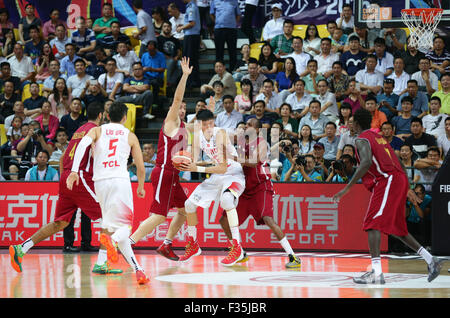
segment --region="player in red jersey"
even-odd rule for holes
[[[80,168],[80,175],[82,182],[71,191],[66,187],[66,180],[71,171],[75,151],[81,139],[93,128],[101,125],[103,117],[103,105],[94,103],[89,105],[88,110],[88,122],[80,127],[74,134],[69,144],[60,161],[60,172],[62,171],[59,183],[59,198],[57,203],[54,221],[44,226],[21,244],[17,245],[11,245],[9,249],[12,267],[18,272],[22,272],[22,259],[29,249],[43,240],[64,229],[69,223],[74,213],[80,208],[91,220],[96,220],[102,217],[100,206],[96,198],[94,191],[92,163],[92,159],[89,148],[85,153]],[[122,270],[109,268],[106,256],[106,249],[100,245],[98,259],[93,269],[93,273],[102,274],[113,273],[117,274],[122,272]]]
[[[432,255],[416,241],[412,235],[408,233],[405,216],[406,200],[413,202],[420,201],[413,190],[409,189],[409,183],[405,169],[386,140],[380,135],[370,130],[372,118],[370,112],[364,109],[360,109],[354,113],[354,131],[359,135],[355,142],[359,165],[348,185],[332,197],[337,203],[360,178],[368,190],[372,192],[362,230],[367,231],[373,270],[353,279],[356,284],[385,284],[381,266],[380,251],[381,232],[396,237],[424,258],[428,265],[428,282],[434,280],[440,273],[441,261]]]
[[[250,216],[252,215],[258,225],[265,224],[271,229],[288,255],[289,261],[285,266],[290,269],[301,267],[301,262],[295,255],[288,240],[282,230],[273,219],[273,201],[274,191],[270,171],[268,165],[268,158],[267,153],[268,147],[267,143],[263,137],[259,135],[260,128],[262,128],[261,122],[257,118],[252,118],[247,121],[245,131],[248,142],[238,135],[238,148],[239,160],[242,160],[243,170],[245,177],[245,189],[238,202],[237,210],[240,226]],[[230,241],[232,237],[225,210],[219,222]],[[247,260],[246,253],[244,259],[239,262]],[[239,146],[245,143],[244,147]]]
[[[179,171],[172,165],[172,156],[177,152],[181,150],[186,150],[188,145],[188,134],[183,120],[186,111],[183,99],[187,79],[192,71],[192,67],[189,67],[189,60],[184,57],[181,62],[181,65],[183,74],[177,86],[172,104],[168,112],[160,132],[157,150],[156,167],[152,170],[151,179],[153,190],[153,200],[150,210],[151,215],[141,223],[137,230],[131,235],[130,240],[133,245],[144,237],[159,225],[165,221],[169,210],[176,207],[179,211],[170,223],[175,225],[170,228],[165,240],[161,246],[157,249],[158,253],[172,260],[178,260],[178,256],[172,251],[172,241],[176,234],[174,230],[180,228],[186,219],[184,208],[184,204],[187,198],[185,193],[179,182]]]

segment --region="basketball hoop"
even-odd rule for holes
[[[439,8],[417,8],[415,9],[405,9],[401,10],[402,17],[402,21],[406,24],[410,31],[410,40],[409,45],[410,45],[419,49],[424,49],[428,50],[433,48],[433,43],[434,33],[441,18],[444,10]]]

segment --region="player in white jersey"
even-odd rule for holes
[[[145,197],[144,183],[145,179],[145,170],[141,148],[136,135],[123,126],[127,118],[127,105],[115,101],[111,106],[108,115],[111,123],[91,129],[87,135],[82,139],[75,153],[72,172],[67,179],[67,186],[70,190],[74,183],[79,183],[78,170],[81,157],[87,148],[92,144],[94,165],[93,170],[93,178],[96,195],[102,211],[102,228],[106,230],[109,235],[104,233],[100,234],[100,242],[107,247],[107,260],[115,264],[118,260],[117,247],[136,273],[136,277],[139,284],[144,284],[149,281],[142,268],[138,263],[133,252],[129,238],[131,231],[133,219],[133,197],[130,177],[127,168],[128,159],[131,151],[137,169],[138,185],[137,194],[140,199]]]
[[[198,222],[196,211],[198,207],[208,208],[212,201],[219,200],[221,207],[226,211],[232,235],[231,249],[227,257],[221,260],[221,264],[227,266],[231,266],[243,258],[243,252],[240,242],[238,218],[236,209],[239,197],[245,189],[245,179],[242,167],[235,159],[237,158],[237,153],[230,141],[225,130],[219,128],[214,126],[214,114],[209,110],[202,110],[197,115],[197,120],[201,121],[201,129],[194,130],[193,143],[193,156],[194,160],[199,157],[200,149],[204,152],[212,162],[212,166],[201,166],[195,161],[189,164],[182,165],[181,170],[186,171],[192,171],[211,174],[211,176],[200,184],[196,188],[185,202],[185,210],[187,215],[188,231],[188,244],[184,255],[180,257],[179,261],[187,261],[192,257],[200,254],[201,252],[196,236],[196,226]]]

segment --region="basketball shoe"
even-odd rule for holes
[[[179,260],[178,261],[182,262],[186,262],[192,258],[192,257],[197,256],[201,254],[201,250],[200,248],[197,240],[194,241],[193,237],[189,236],[188,237],[188,243],[185,250],[185,254],[183,256],[179,257]]]
[[[149,281],[148,277],[146,275],[142,269],[138,269],[137,271],[136,269],[136,278],[139,285],[147,284]]]
[[[235,239],[233,239],[231,244],[230,250],[228,254],[220,263],[225,266],[232,266],[244,258],[244,253],[242,248],[238,241]]]
[[[353,278],[354,283],[361,284],[385,284],[383,273],[377,276],[375,276],[375,272],[373,269],[372,271],[364,273],[362,276]]]
[[[284,266],[288,269],[299,268],[301,268],[301,260],[297,258],[294,254],[289,254],[289,262]]]
[[[434,280],[440,273],[440,272],[442,265],[442,260],[440,260],[436,257],[433,257],[430,265],[428,265],[428,271],[429,273],[428,278],[428,282],[430,282]]]
[[[247,255],[246,251],[243,251],[244,256],[243,257],[241,260],[237,261],[237,263],[244,263],[248,261],[249,259],[248,255]]]
[[[172,244],[163,244],[165,243],[161,244],[156,251],[156,252],[170,260],[174,261],[178,261],[179,259],[179,258],[174,252],[172,249]]]
[[[22,273],[22,267],[21,262],[22,264],[22,258],[24,255],[23,251],[22,253],[22,248],[20,244],[18,245],[10,245],[9,248],[9,252],[11,259],[11,264],[14,269],[15,270],[20,273],[21,271]]]
[[[92,273],[99,274],[122,274],[123,272],[123,270],[119,269],[113,269],[111,268],[107,260],[105,263],[101,265],[95,264],[93,269],[92,272]]]
[[[100,243],[107,248],[107,258],[108,262],[113,263],[117,263],[119,258],[117,250],[117,243],[113,242],[113,241],[110,236],[103,233],[101,233],[100,238]]]

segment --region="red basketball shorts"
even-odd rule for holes
[[[267,216],[269,217],[273,217],[273,197],[274,193],[271,191],[267,191],[263,190],[257,192],[253,194],[248,194],[244,192],[239,198],[237,209],[239,220],[239,225],[245,222],[249,216],[253,216],[253,217],[258,225],[264,224],[263,217]]]
[[[404,236],[408,234],[405,214],[407,193],[409,188],[409,183],[405,174],[401,173],[395,173],[386,178],[378,180],[372,190],[372,194],[370,200],[368,209],[364,221],[363,228],[365,231],[373,229],[388,234],[400,236]]]

